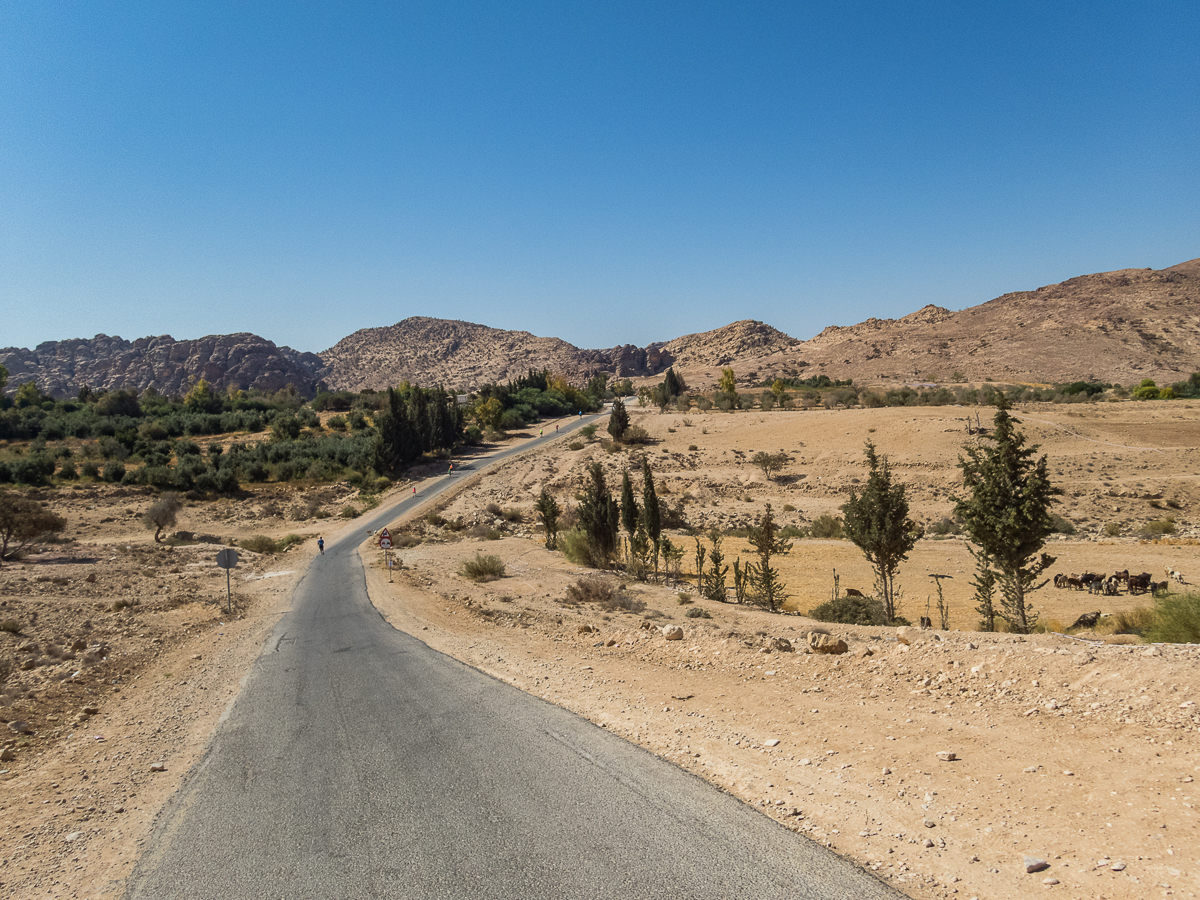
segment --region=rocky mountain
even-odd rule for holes
[[[607,350],[585,350],[559,339],[458,321],[413,316],[394,325],[357,331],[321,354],[301,353],[250,334],[211,336],[190,342],[164,336],[128,341],[108,336],[43,344],[32,350],[0,349],[0,362],[10,370],[10,388],[30,380],[56,396],[74,395],[81,388],[154,387],[165,393],[182,393],[200,376],[221,388],[231,385],[275,390],[290,384],[309,395],[323,385],[333,389],[379,389],[407,380],[418,384],[470,388],[546,368],[579,381],[601,370],[622,377],[653,377],[674,364],[690,385],[703,389],[716,383],[722,367],[732,366],[741,381],[768,381],[779,376],[821,374],[858,381],[984,381],[1062,382],[1083,379],[1131,384],[1148,377],[1162,383],[1180,380],[1200,369],[1200,263],[1200,258],[1162,270],[1128,269],[1082,276],[1031,291],[1015,292],[958,312],[931,305],[898,319],[870,319],[849,327],[829,327],[808,342],[797,340],[764,323],[750,320],[648,346],[623,345]]]
[[[790,351],[798,351],[804,344],[767,324],[753,320],[742,320],[712,331],[687,335],[667,342],[663,347],[673,358],[676,364],[682,367],[697,366],[728,366],[736,361]]]
[[[1084,379],[1128,384],[1149,377],[1161,383],[1181,380],[1200,368],[1200,263],[1200,258],[1162,270],[1128,269],[1082,276],[1034,290],[1006,294],[956,313],[933,305],[896,320],[869,319],[852,327],[829,327],[802,346],[799,355],[811,368],[835,377],[947,380],[960,376],[970,381],[1060,382]]]
[[[131,342],[101,334],[93,338],[44,343],[32,350],[17,348],[0,349],[0,362],[9,372],[9,389],[32,380],[45,392],[56,397],[75,396],[82,387],[110,390],[132,388],[139,391],[152,387],[167,395],[183,394],[201,377],[222,391],[230,386],[275,391],[292,384],[304,395],[313,395],[321,384],[318,373],[323,365],[321,358],[312,353],[301,353],[246,332],[178,341],[169,336],[145,337]]]
[[[599,351],[583,351],[560,339],[539,337],[524,331],[507,331],[467,322],[412,316],[392,326],[363,329],[353,333],[321,354],[325,366],[323,374],[331,388],[344,390],[381,389],[405,380],[424,385],[471,388],[490,382],[505,381],[524,375],[532,368],[575,374],[600,370],[608,360]]]

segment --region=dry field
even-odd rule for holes
[[[804,653],[809,619],[698,599],[687,587],[612,582],[612,603],[567,603],[567,587],[588,573],[543,548],[528,513],[543,483],[571,505],[589,459],[602,460],[615,486],[629,457],[594,444],[574,452],[562,441],[461,483],[440,514],[501,531],[497,541],[397,516],[396,527],[422,540],[399,554],[403,565],[391,584],[371,543],[363,544],[372,596],[389,620],[435,647],[638,742],[870,868],[914,897],[1014,898],[1048,890],[1051,896],[1134,898],[1197,894],[1197,654],[1190,649],[1095,643],[1048,635],[983,635],[971,631],[970,556],[960,538],[921,541],[900,574],[906,616],[924,615],[931,573],[944,574],[953,630],[902,644],[893,629],[830,627],[851,649],[837,658]],[[245,554],[235,618],[223,614],[224,583],[208,544],[156,549],[137,520],[151,496],[96,487],[59,491],[51,503],[67,518],[74,541],[0,570],[0,617],[19,620],[22,634],[0,633],[0,657],[38,656],[43,664],[8,675],[0,705],[6,721],[29,721],[34,733],[3,742],[13,759],[0,763],[0,886],[5,896],[116,897],[156,813],[199,754],[313,550],[311,541],[275,558]],[[697,527],[746,525],[770,501],[783,523],[803,523],[836,510],[863,471],[862,444],[871,439],[909,486],[915,518],[932,522],[949,514],[968,409],[937,408],[690,415],[633,412],[658,442],[645,448],[663,496]],[[1059,509],[1081,532],[1052,544],[1060,571],[1181,571],[1200,581],[1196,526],[1199,414],[1186,403],[1021,408],[1026,435],[1045,451],[1066,493]],[[310,498],[264,492],[245,502],[190,505],[179,527],[232,539],[252,533],[334,533],[343,520],[289,519],[319,505],[333,513],[356,498],[343,491]],[[871,588],[870,570],[848,542],[805,540],[779,561],[795,612],[828,598],[835,569],[842,587]],[[1082,611],[1113,611],[1150,602],[1143,597],[1102,598],[1046,587],[1033,598],[1044,618],[1068,624]],[[1110,521],[1126,533],[1169,514],[1177,519],[1177,542],[1156,544],[1102,533]],[[476,585],[454,573],[475,552],[495,553],[507,564],[506,578]],[[748,461],[757,450],[787,451],[795,461],[772,483]],[[526,524],[505,523],[484,511],[491,502],[526,513]],[[1024,856],[1044,858],[1050,868],[1026,875]],[[667,642],[658,626],[682,625],[684,640]],[[86,665],[82,655],[99,646],[107,657]],[[412,484],[398,486],[391,500],[403,501]]]

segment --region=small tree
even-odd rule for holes
[[[67,524],[62,517],[44,508],[42,504],[12,491],[0,490],[0,561],[14,557],[35,542],[63,530]]]
[[[616,549],[616,541],[619,523],[619,510],[608,490],[602,468],[598,462],[592,462],[588,469],[590,481],[578,508],[580,522],[593,553],[593,558],[603,564],[612,559]]]
[[[175,525],[177,520],[177,514],[181,507],[179,495],[173,492],[167,492],[151,505],[142,518],[143,523],[146,527],[155,529],[154,539],[156,543],[161,542],[161,535],[164,530]]]
[[[976,611],[981,615],[980,629],[985,632],[994,632],[997,613],[995,606],[995,596],[996,576],[984,551],[970,549],[976,561],[976,574],[972,581],[972,585],[975,590],[974,597],[977,602]]]
[[[772,480],[773,474],[778,472],[791,461],[786,452],[770,453],[760,451],[751,458],[751,463],[762,469],[766,478]]]
[[[550,550],[555,550],[557,543],[558,526],[561,510],[556,501],[547,488],[543,487],[535,504],[535,509],[545,529],[546,539],[545,547]]]
[[[865,453],[870,472],[862,494],[852,490],[849,500],[842,506],[844,532],[862,551],[875,570],[877,595],[884,604],[889,622],[896,618],[895,591],[894,579],[900,564],[914,547],[917,539],[916,526],[910,519],[905,484],[893,483],[888,459],[879,457],[872,442],[867,441]]]
[[[736,378],[733,368],[723,368],[719,384],[719,392],[726,394],[732,394],[736,393]]]
[[[709,556],[709,566],[704,578],[703,594],[709,599],[714,601],[727,602],[726,577],[730,567],[723,565],[724,558],[721,548],[721,534],[714,528],[710,535],[712,546]]]
[[[740,604],[745,603],[750,585],[751,565],[742,566],[740,557],[734,559],[733,567],[735,596],[736,602]]]
[[[695,570],[696,574],[697,589],[702,592],[703,588],[704,570],[704,564],[707,553],[707,549],[702,545],[698,535],[695,539],[695,556],[696,566]]]
[[[623,475],[620,510],[621,516],[621,522],[628,535],[632,537],[637,528],[641,511],[634,498],[632,483],[627,469]]]
[[[643,459],[642,475],[643,479],[643,493],[641,513],[641,517],[654,554],[654,568],[657,575],[659,545],[662,529],[659,502],[654,483],[651,469],[647,460]]]
[[[1028,603],[1028,594],[1046,583],[1037,581],[1056,559],[1042,551],[1046,537],[1055,530],[1050,508],[1054,497],[1062,493],[1049,481],[1046,456],[1034,459],[1037,446],[1025,447],[1023,435],[1015,428],[1005,396],[998,394],[993,433],[984,437],[984,446],[964,446],[966,457],[958,457],[966,496],[956,502],[955,514],[963,519],[965,532],[982,553],[1000,589],[1000,614],[1017,633],[1028,634],[1037,620]]]
[[[622,399],[615,399],[607,426],[607,430],[616,442],[620,442],[630,424],[630,418]]]
[[[758,555],[759,562],[749,568],[754,601],[774,612],[779,608],[784,598],[784,586],[780,580],[778,570],[770,566],[772,556],[784,554],[790,551],[792,544],[780,536],[772,514],[771,504],[767,503],[762,517],[757,525],[750,528],[748,538]]]

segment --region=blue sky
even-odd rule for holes
[[[804,339],[828,325],[904,315],[930,302],[955,309],[1089,272],[1128,267],[1165,267],[1200,255],[1200,3],[1188,2],[709,2],[547,3],[183,2],[0,0],[0,347],[100,334],[187,338],[246,330],[302,350],[321,351],[355,330],[425,314],[556,336],[583,347],[645,344],[754,317]]]

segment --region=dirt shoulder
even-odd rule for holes
[[[685,619],[674,589],[635,587],[637,613],[562,604],[566,586],[583,574],[527,540],[506,539],[482,548],[469,543],[409,549],[392,584],[368,547],[370,595],[389,621],[430,645],[513,685],[569,709],[699,775],[794,829],[863,864],[914,897],[1022,898],[1052,879],[1063,896],[1133,898],[1164,895],[1191,896],[1200,886],[1194,866],[1200,847],[1196,816],[1198,650],[1080,643],[1064,638],[922,632],[910,645],[897,641],[895,629],[832,627],[851,649],[841,657],[805,653],[805,634],[818,623],[697,599],[685,608],[703,608],[712,619]],[[473,585],[446,573],[481,548],[508,561],[509,577],[488,585]],[[1037,875],[1024,873],[1024,856],[1043,858],[1050,867]],[[666,622],[684,628],[684,640],[668,642],[660,629]],[[781,653],[779,637],[798,650]]]

